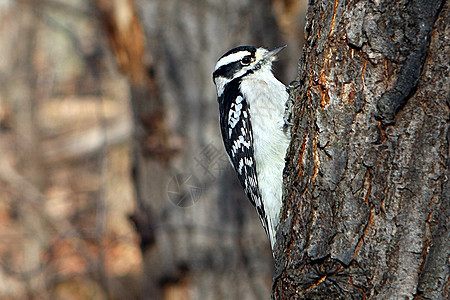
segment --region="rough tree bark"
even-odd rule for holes
[[[299,80],[303,85],[299,88],[294,109],[293,135],[285,175],[286,192],[283,219],[277,241],[276,266],[273,289],[274,299],[449,299],[449,152],[449,62],[450,52],[449,1],[427,0],[397,1],[335,1],[311,1],[307,18],[306,39]]]

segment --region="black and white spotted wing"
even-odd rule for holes
[[[238,88],[238,81],[234,80],[228,84],[223,93],[219,98],[219,103],[220,123],[222,132],[222,136],[227,154],[238,176],[240,182],[249,199],[256,209],[265,230],[269,237],[268,229],[268,225],[263,204],[258,186],[256,167],[256,163],[254,159],[254,154],[252,128],[249,111],[249,106],[246,100],[240,92]],[[225,101],[225,99],[231,99],[231,101]]]

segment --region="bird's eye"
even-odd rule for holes
[[[251,62],[252,61],[251,56],[246,56],[242,58],[241,63],[243,65],[249,65]]]

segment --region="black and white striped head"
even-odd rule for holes
[[[237,78],[243,78],[243,77],[261,70],[271,72],[271,65],[276,56],[286,45],[270,50],[263,48],[257,48],[253,46],[240,46],[230,50],[221,57],[216,64],[213,74],[213,80],[216,85],[218,96],[221,96],[225,88],[226,84]]]

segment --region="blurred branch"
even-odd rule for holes
[[[71,16],[88,17],[94,17],[95,13],[87,9],[83,9],[64,2],[59,1],[47,0],[29,0],[27,1],[35,2],[39,3],[41,5],[45,8],[52,9],[58,11],[58,13],[62,12],[63,13]]]
[[[133,0],[117,0],[113,1],[107,0],[94,0],[99,10],[102,23],[106,31],[106,35],[116,56],[120,71],[124,74],[134,83],[139,85],[148,83],[149,77],[144,63],[145,47],[145,37],[139,19],[135,10],[135,5]]]
[[[40,10],[53,10],[59,13],[63,13],[72,16],[79,16],[84,17],[88,16],[91,17],[95,14],[87,9],[83,9],[81,8],[64,2],[51,0],[19,0],[18,2],[25,5],[29,6],[33,11]]]
[[[0,161],[0,180],[7,184],[16,191],[20,191],[23,199],[31,203],[37,204],[43,201],[44,196],[37,187],[35,187],[32,183],[19,173],[13,168],[11,166],[3,157]]]
[[[60,162],[66,160],[74,160],[82,158],[102,151],[104,147],[108,148],[108,147],[119,144],[126,141],[130,138],[132,131],[132,125],[130,119],[125,115],[123,115],[107,122],[106,123],[104,128],[98,127],[92,128],[82,132],[78,132],[72,135],[67,135],[67,133],[63,133],[60,137],[47,141],[43,141],[43,146],[45,158],[49,163]],[[105,139],[101,139],[103,135]]]

